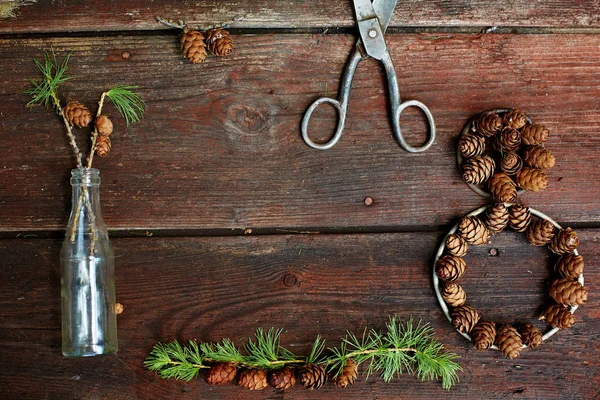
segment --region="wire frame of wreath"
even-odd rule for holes
[[[452,318],[448,306],[442,297],[440,290],[440,281],[435,271],[436,265],[440,257],[444,254],[446,246],[446,237],[455,233],[458,229],[458,223],[452,227],[445,237],[437,251],[432,270],[433,282],[435,293],[441,308],[448,320],[452,323]],[[545,214],[532,208],[529,208],[531,214],[541,219],[545,219],[549,221],[558,229],[564,229],[557,222]],[[478,216],[494,205],[485,205],[467,214],[466,217]],[[545,341],[555,334],[560,329],[551,327],[548,331],[543,334],[543,341]],[[461,332],[457,328],[457,332],[470,341],[473,340],[469,334]],[[582,272],[579,276],[577,280],[581,285],[584,285],[584,276]],[[574,313],[578,306],[572,306],[568,308],[571,313]],[[492,345],[490,349],[498,350],[497,345]],[[572,252],[576,256],[580,255],[576,249]],[[504,203],[507,207],[512,206],[512,203]],[[526,348],[528,346],[523,345],[522,348]]]

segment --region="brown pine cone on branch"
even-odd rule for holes
[[[543,336],[541,332],[537,328],[531,324],[526,323],[519,326],[519,331],[523,344],[528,347],[534,349],[538,347],[542,344],[543,340]]]
[[[501,352],[509,359],[513,359],[517,358],[520,354],[522,343],[521,336],[515,328],[508,326],[502,326],[498,331],[496,337],[496,345]]]
[[[500,164],[500,169],[506,174],[510,176],[515,175],[522,169],[523,165],[523,161],[521,157],[517,153],[513,152],[507,152],[503,157]]]
[[[481,136],[477,134],[465,134],[459,139],[458,146],[459,152],[466,158],[470,158],[482,155],[485,149],[485,139]]]
[[[553,224],[549,221],[545,219],[538,219],[529,226],[526,233],[526,238],[531,245],[538,246],[544,246],[550,242],[554,236],[555,228]]]
[[[295,371],[291,368],[286,367],[280,370],[275,371],[271,372],[269,380],[269,384],[276,389],[280,389],[284,390],[292,387],[296,384],[297,380],[295,375]]]
[[[96,120],[95,123],[96,128],[99,136],[109,136],[112,134],[113,130],[113,125],[111,120],[105,115],[99,115]]]
[[[480,321],[473,329],[471,333],[472,340],[476,349],[479,350],[486,350],[490,348],[494,344],[496,336],[496,330],[495,323],[493,322]]]
[[[210,385],[220,385],[225,384],[230,382],[236,377],[237,369],[235,365],[231,363],[217,363],[212,366],[209,370],[205,377],[206,383]]]
[[[493,112],[486,112],[481,114],[475,122],[474,126],[476,131],[482,135],[486,137],[491,137],[495,135],[502,127],[502,120],[497,113]]]
[[[98,156],[100,157],[104,157],[108,155],[111,149],[111,140],[109,136],[99,136],[96,141],[95,151]]]
[[[233,43],[232,39],[227,31],[222,28],[218,27],[219,28],[210,29],[206,31],[206,44],[209,50],[210,51],[217,56],[227,56],[232,52],[233,48]]]
[[[549,294],[556,302],[565,306],[581,306],[587,301],[588,291],[586,287],[581,285],[578,281],[569,279],[560,279],[555,281],[550,285]]]
[[[455,307],[451,315],[452,321],[453,326],[457,329],[462,333],[470,333],[474,327],[479,321],[480,317],[479,313],[473,308],[467,305]]]
[[[81,128],[87,127],[92,120],[92,115],[88,108],[81,103],[74,101],[69,101],[67,105],[64,107],[63,112],[65,117],[71,126],[77,126]]]
[[[440,293],[443,299],[449,306],[454,307],[458,307],[464,305],[466,302],[466,294],[463,288],[459,284],[452,282],[446,282],[441,289]]]
[[[504,125],[511,128],[516,129],[520,129],[526,125],[528,121],[527,117],[524,113],[519,110],[515,109],[508,112],[504,114],[503,121]]]
[[[522,135],[522,143],[525,145],[540,145],[544,143],[548,139],[549,133],[547,129],[544,126],[535,124],[529,124],[524,127],[521,131]]]
[[[495,161],[491,157],[486,155],[487,156],[478,156],[467,160],[463,166],[463,180],[468,183],[477,185],[485,182],[493,175],[495,167]]]
[[[453,282],[458,280],[464,274],[466,267],[466,263],[463,258],[450,255],[444,255],[437,261],[435,271],[438,278],[446,282]]]
[[[498,151],[503,152],[508,152],[515,151],[519,149],[521,144],[521,134],[518,130],[509,127],[505,127],[502,131],[495,135],[494,140],[494,146]]]
[[[549,249],[554,253],[560,255],[571,253],[578,247],[579,241],[577,235],[575,231],[568,227],[568,228],[559,230],[553,238],[549,245]]]
[[[548,184],[548,178],[544,171],[538,169],[527,167],[523,167],[516,176],[516,181],[518,186],[523,189],[533,192],[538,192],[547,188]]]
[[[298,378],[301,384],[305,387],[312,390],[315,389],[320,389],[327,380],[327,374],[323,366],[318,364],[310,363],[305,365],[299,370],[298,374]]]
[[[519,204],[517,204],[510,207],[509,212],[509,224],[511,228],[517,232],[525,232],[529,226],[531,222],[531,214],[530,209],[526,206]]]
[[[470,244],[479,245],[487,243],[489,234],[487,229],[483,222],[480,221],[477,217],[473,216],[468,216],[461,219],[458,224],[458,234]]]
[[[493,234],[498,233],[504,230],[508,223],[509,215],[508,210],[504,204],[505,203],[497,203],[492,207],[488,208],[485,219],[485,224],[489,232]]]
[[[517,192],[515,184],[509,176],[502,172],[498,172],[493,175],[489,180],[488,185],[490,192],[495,201],[500,202],[509,203],[514,201],[517,197]]]
[[[204,35],[200,32],[192,29],[186,26],[181,37],[180,41],[183,52],[184,57],[194,64],[200,63],[204,61],[207,55],[206,46],[204,39]]]
[[[445,243],[446,245],[446,251],[451,255],[459,257],[462,257],[467,254],[468,248],[468,244],[462,237],[457,234],[451,234],[446,237]]]
[[[582,255],[567,254],[560,258],[555,268],[556,272],[563,278],[576,279],[583,273],[584,267],[584,261]]]
[[[341,374],[335,379],[335,385],[338,387],[344,388],[355,383],[358,375],[358,366],[356,362],[351,359],[346,360],[346,361]]]
[[[264,370],[260,369],[249,369],[241,372],[238,379],[238,385],[250,390],[261,390],[265,389],[268,385],[267,378],[267,374]]]
[[[530,146],[525,149],[523,155],[523,159],[525,164],[530,167],[540,169],[550,169],[554,167],[555,163],[555,158],[552,152],[541,146],[537,145],[538,146]]]
[[[575,320],[573,314],[566,308],[561,305],[551,305],[542,313],[539,319],[544,320],[553,327],[561,329],[566,329],[571,328],[574,324]]]

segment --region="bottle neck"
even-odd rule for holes
[[[72,208],[70,221],[69,225],[76,225],[72,229],[77,232],[85,232],[100,231],[96,233],[106,232],[102,217],[100,203],[100,179],[98,170],[91,168],[81,168],[72,170],[70,182],[72,186]]]

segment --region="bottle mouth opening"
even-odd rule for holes
[[[76,168],[71,170],[71,185],[99,185],[100,181],[99,170],[94,168]]]

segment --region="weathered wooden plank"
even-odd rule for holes
[[[1,21],[0,32],[6,33],[100,31],[151,30],[165,29],[155,22],[156,15],[174,19],[181,19],[204,26],[226,24],[236,28],[296,28],[349,27],[355,25],[351,1],[317,3],[307,0],[284,2],[272,0],[234,1],[225,2],[214,0],[200,2],[190,1],[166,2],[147,2],[135,0],[104,2],[82,1],[75,3],[60,3],[42,0],[36,4],[19,10],[17,19]],[[412,0],[398,3],[390,27],[484,27],[489,26],[566,28],[577,29],[599,28],[600,24],[600,8],[596,1],[589,0],[573,2],[564,0],[538,1],[511,0],[502,2],[487,2],[483,0],[463,1],[449,1],[445,0],[427,1]]]
[[[331,398],[343,395],[352,398],[473,398],[500,399],[518,394],[523,399],[593,399],[600,390],[600,309],[597,295],[600,275],[594,265],[600,254],[600,230],[579,230],[581,252],[587,259],[586,281],[591,294],[589,302],[575,313],[578,323],[570,330],[560,332],[536,351],[524,351],[521,358],[511,361],[502,358],[498,352],[478,352],[453,330],[437,305],[431,284],[431,263],[442,233],[417,233],[362,235],[312,235],[192,238],[123,238],[114,240],[117,263],[117,297],[126,309],[119,317],[120,350],[117,357],[76,360],[64,359],[60,353],[60,306],[58,262],[60,240],[0,240],[0,348],[0,391],[2,399],[77,398],[144,399],[181,398]],[[341,392],[330,385],[314,393],[297,386],[285,395],[269,389],[255,395],[233,386],[211,388],[202,381],[184,383],[163,381],[142,368],[142,362],[152,345],[159,340],[181,339],[217,340],[225,336],[237,339],[251,334],[256,327],[284,327],[283,344],[303,354],[319,332],[334,346],[345,329],[361,330],[363,326],[382,327],[389,313],[429,320],[443,343],[461,356],[461,383],[447,394],[438,383],[422,383],[406,375],[387,385],[375,378]],[[493,238],[494,244],[472,249],[467,257],[468,271],[463,280],[470,302],[486,316],[500,322],[532,321],[543,302],[552,258],[543,250],[530,247],[519,233],[505,233]],[[500,251],[496,258],[487,254],[492,246]]]
[[[65,84],[63,98],[80,98],[93,108],[101,91],[114,84],[137,83],[148,105],[145,119],[126,130],[122,120],[116,117],[112,154],[96,163],[103,177],[102,192],[105,218],[112,229],[241,229],[248,228],[305,230],[323,227],[342,228],[441,226],[484,202],[461,181],[455,162],[455,140],[466,120],[476,112],[496,106],[519,106],[553,133],[547,145],[556,155],[557,165],[550,173],[550,188],[542,193],[524,195],[524,201],[561,221],[596,224],[600,221],[599,171],[596,161],[600,156],[600,116],[598,112],[600,52],[600,35],[391,35],[388,40],[396,65],[404,99],[421,99],[433,111],[438,127],[438,139],[429,151],[416,155],[403,152],[392,137],[386,104],[385,81],[380,67],[373,61],[362,62],[355,77],[346,130],[340,142],[331,151],[315,151],[304,144],[299,133],[300,120],[309,103],[325,93],[334,96],[354,38],[346,35],[236,35],[234,55],[193,66],[180,57],[175,36],[36,39],[0,40],[0,61],[3,107],[0,123],[0,231],[62,229],[66,223],[70,197],[68,177],[72,162],[59,118],[40,107],[28,111],[23,91],[30,86],[26,79],[37,74],[30,58],[42,56],[42,49],[53,46],[60,55],[73,49],[71,73],[83,77]],[[319,109],[310,129],[323,139],[333,128],[333,116]],[[423,140],[421,121],[411,114],[403,119],[404,130],[412,144]],[[373,197],[373,205],[365,206],[364,198]],[[120,58],[123,51],[131,53],[129,59]],[[84,142],[86,133],[78,131],[79,139]],[[115,115],[111,105],[106,110]]]

